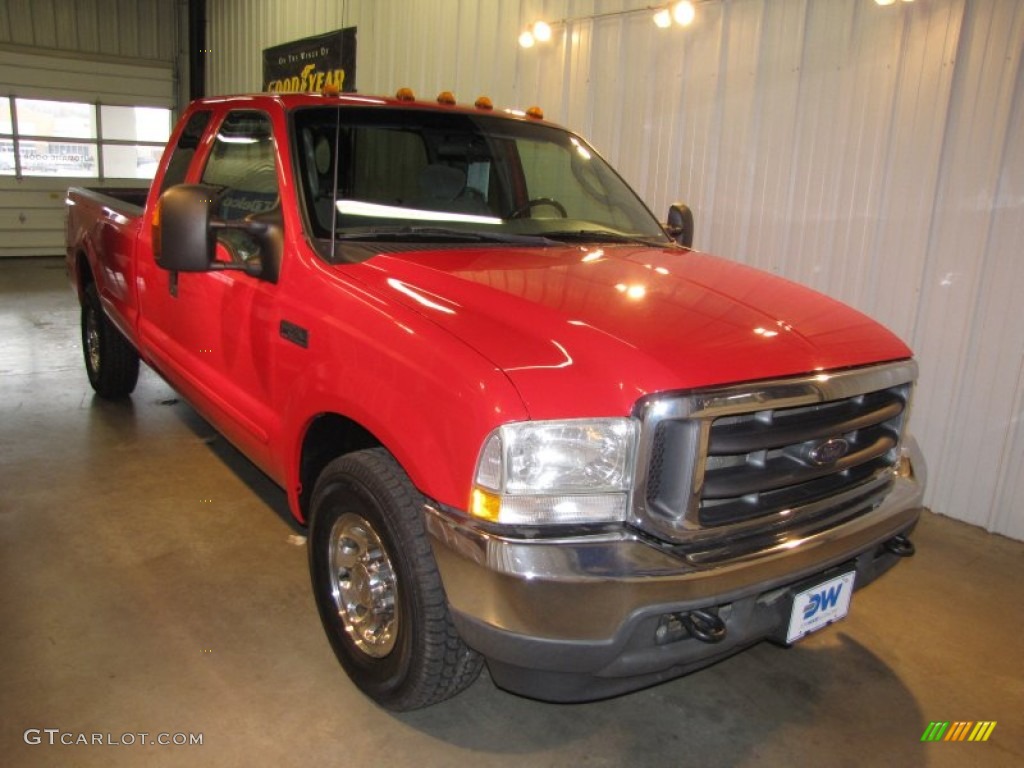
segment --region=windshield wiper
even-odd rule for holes
[[[669,243],[652,238],[639,235],[631,235],[604,229],[578,229],[549,232],[545,232],[544,236],[549,239],[563,241],[598,242],[628,243],[662,247]]]
[[[521,245],[549,245],[553,242],[544,237],[535,235],[526,235],[445,228],[441,227],[405,226],[379,228],[358,232],[337,233],[336,239],[340,241],[412,241],[416,242],[431,241],[453,241],[516,244]]]

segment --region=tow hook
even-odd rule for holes
[[[909,557],[915,554],[915,546],[906,535],[900,534],[885,542],[884,547],[887,551],[899,557]]]
[[[655,633],[655,640],[658,645],[662,645],[690,638],[694,638],[707,643],[717,643],[724,639],[726,634],[726,627],[723,621],[717,613],[718,608],[707,608],[694,610],[684,613],[675,613],[662,616]]]
[[[697,609],[681,615],[681,621],[691,635],[702,642],[711,643],[721,642],[726,637],[726,626],[718,614],[706,609]]]

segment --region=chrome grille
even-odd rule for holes
[[[909,362],[700,392],[648,398],[639,409],[642,422],[640,460],[634,498],[634,523],[662,538],[678,541],[761,527],[778,528],[796,524],[813,508],[819,521],[830,497],[846,497],[860,489],[882,495],[891,483],[916,368]]]

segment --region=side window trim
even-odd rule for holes
[[[202,146],[204,136],[210,127],[212,114],[212,110],[198,110],[191,115],[177,138],[173,152],[167,163],[162,177],[158,195],[163,193],[169,187],[178,184],[185,183],[188,178],[188,172],[193,163],[194,158]],[[191,153],[184,155],[182,151]]]

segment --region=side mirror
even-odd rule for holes
[[[694,236],[694,218],[691,209],[683,203],[674,203],[669,208],[666,232],[678,243],[687,248],[692,248]]]
[[[212,267],[215,253],[216,239],[212,221],[211,211],[215,189],[201,185],[178,185],[170,188],[161,195],[154,221],[153,244],[157,266],[170,271],[193,272],[209,271]]]
[[[217,270],[239,270],[256,277],[276,282],[278,254],[281,248],[280,227],[255,217],[229,221],[213,217],[212,212],[218,188],[205,185],[182,184],[171,187],[161,195],[153,222],[153,244],[155,259],[158,266],[169,271],[182,272],[201,272]],[[233,230],[250,236],[269,257],[253,259],[243,262],[226,262],[216,260],[217,230]]]

